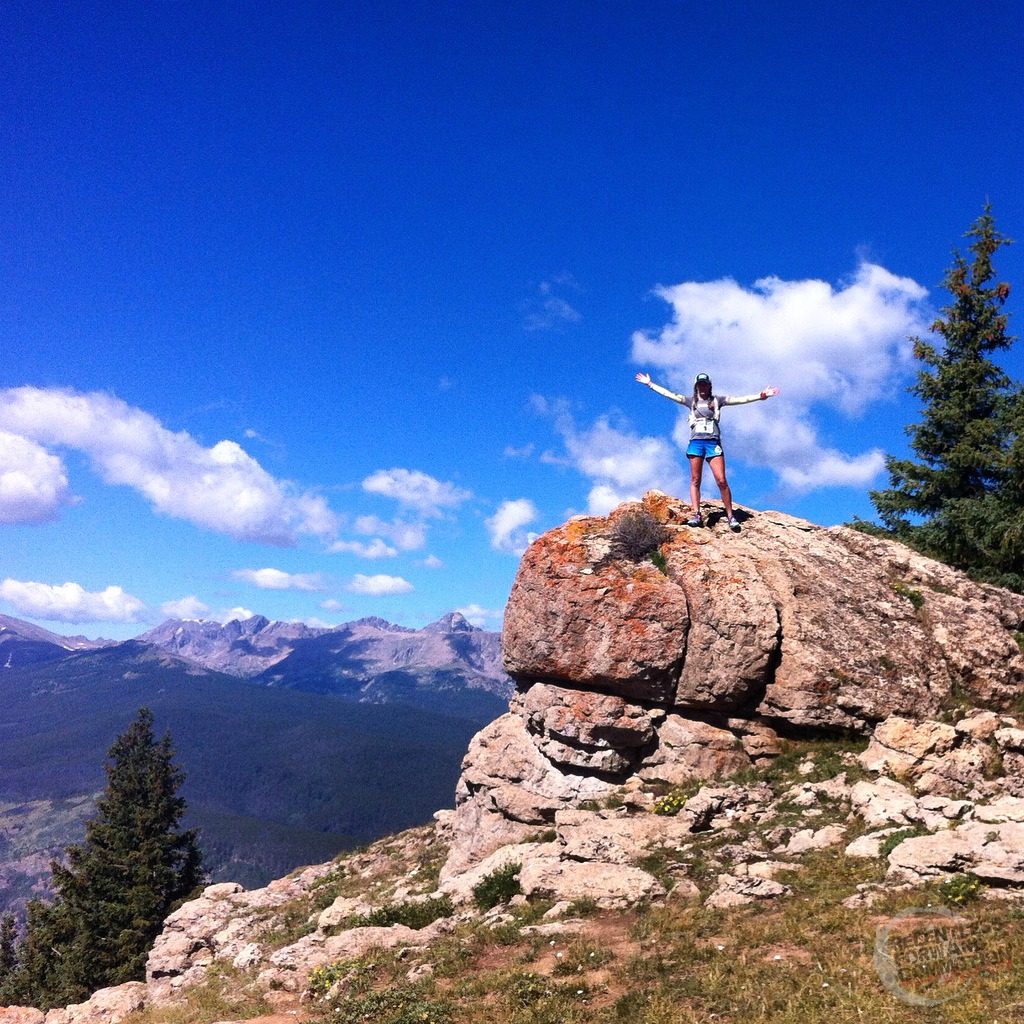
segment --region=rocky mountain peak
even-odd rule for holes
[[[467,621],[459,611],[452,611],[435,622],[424,627],[425,632],[470,632],[477,628]]]
[[[384,632],[413,632],[410,628],[395,624],[378,616],[366,616],[349,623],[345,624],[345,627],[364,627],[372,630]]]
[[[236,619],[231,621],[238,623],[243,633],[250,634],[258,633],[270,625],[270,621],[267,617],[257,614],[243,620]]]

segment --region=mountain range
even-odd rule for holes
[[[121,642],[62,636],[9,616],[0,616],[0,913],[46,888],[49,859],[80,837],[104,781],[103,762],[110,745],[143,705],[153,710],[158,730],[169,729],[187,778],[182,791],[189,805],[188,824],[199,826],[210,878],[259,885],[290,869],[429,819],[436,807],[452,805],[461,759],[471,735],[506,709],[513,685],[501,668],[500,635],[473,627],[457,612],[419,630],[372,618],[324,629],[258,617],[225,623],[172,619],[134,639]]]

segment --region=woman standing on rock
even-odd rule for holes
[[[779,388],[769,385],[758,394],[738,397],[714,395],[709,374],[701,373],[695,377],[693,396],[677,394],[653,382],[649,374],[637,373],[636,380],[662,395],[688,408],[691,437],[686,453],[689,459],[691,471],[690,497],[694,515],[686,525],[701,528],[704,524],[700,506],[700,491],[704,459],[707,459],[719,488],[730,529],[737,533],[740,527],[733,510],[731,491],[726,478],[724,452],[722,448],[719,421],[721,408],[728,405],[739,405],[767,399],[779,393]]]

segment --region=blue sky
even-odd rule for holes
[[[1014,3],[892,3],[462,2],[56,4],[8,3],[0,43],[0,346],[0,610],[64,631],[125,638],[172,614],[216,618],[249,612],[332,624],[372,613],[414,627],[456,608],[496,629],[525,540],[579,512],[600,511],[655,486],[686,495],[678,408],[633,381],[637,369],[680,391],[705,369],[721,394],[747,394],[774,382],[781,396],[722,416],[730,480],[736,501],[832,524],[872,513],[867,490],[886,484],[881,455],[905,451],[904,425],[916,419],[907,337],[933,321],[951,252],[989,199],[1000,231],[1024,239],[1024,106],[1019,74],[1024,15]],[[1024,246],[1002,250],[996,267],[1019,311]],[[1003,361],[1011,376],[1024,377],[1019,348]]]

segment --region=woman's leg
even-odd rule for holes
[[[734,515],[732,501],[731,490],[726,478],[724,454],[708,460],[713,474],[720,491],[727,518],[731,519]]]
[[[690,455],[689,459],[691,471],[690,497],[694,515],[699,518],[701,514],[700,503],[700,491],[702,478],[703,462],[703,457]]]

